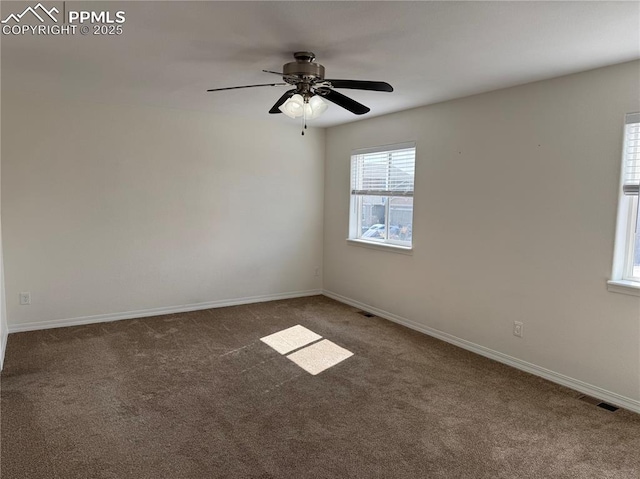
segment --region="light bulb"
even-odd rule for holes
[[[304,112],[305,103],[303,97],[299,94],[295,94],[286,101],[279,107],[280,111],[290,118],[294,119],[302,116]]]
[[[305,107],[308,107],[306,118],[310,120],[314,119],[320,116],[328,108],[328,104],[319,96],[315,95],[316,96],[311,97]]]

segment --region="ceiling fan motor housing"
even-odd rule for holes
[[[283,77],[288,83],[295,84],[300,80],[311,82],[315,82],[324,80],[325,70],[323,65],[313,62],[315,55],[310,52],[296,52],[294,55],[297,61],[288,63],[283,66]],[[297,79],[291,78],[286,78],[289,76],[298,77]]]

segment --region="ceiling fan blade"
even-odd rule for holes
[[[274,71],[266,70],[262,70],[263,72],[277,75],[281,77],[286,81],[291,80],[290,83],[294,84],[298,82],[299,78],[294,75],[289,75]]]
[[[244,86],[228,87],[223,88],[211,89],[207,90],[207,92],[221,91],[226,90],[249,88],[267,86],[283,86],[288,84],[286,83],[271,83],[267,84],[263,84],[249,85]]]
[[[393,87],[389,84],[385,82],[370,81],[350,80],[332,80],[324,80],[330,83],[333,88],[356,89],[361,90],[365,90],[385,92],[394,92]]]
[[[321,95],[328,100],[348,110],[357,115],[367,114],[371,109],[364,105],[338,92],[333,90],[329,90],[327,94]]]
[[[269,111],[270,114],[277,114],[282,112],[278,108],[298,90],[294,89],[291,89],[283,94],[280,98],[272,107]]]

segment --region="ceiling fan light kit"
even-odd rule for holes
[[[265,86],[283,86],[288,84],[295,87],[282,95],[269,111],[270,114],[283,113],[292,119],[303,118],[303,136],[307,120],[312,120],[319,117],[328,107],[327,100],[357,115],[366,114],[371,110],[364,105],[334,90],[334,88],[338,88],[386,92],[393,92],[393,87],[385,82],[350,80],[335,80],[325,79],[325,69],[323,65],[314,62],[315,54],[311,52],[297,52],[293,54],[296,61],[287,63],[283,67],[282,73],[267,70],[263,72],[280,75],[285,83],[273,83],[222,88],[206,90],[210,92],[244,88],[249,88]]]
[[[327,103],[318,96],[312,96],[311,98],[305,99],[301,94],[294,94],[279,107],[279,110],[287,116],[293,119],[303,117],[307,120],[312,120],[320,116],[328,107]]]

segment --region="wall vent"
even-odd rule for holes
[[[577,398],[588,403],[594,405],[612,412],[614,412],[620,408],[604,402],[600,400],[590,396],[585,395],[581,395]]]
[[[607,403],[602,402],[598,404],[598,407],[600,407],[609,411],[614,412],[620,408],[614,406]]]

